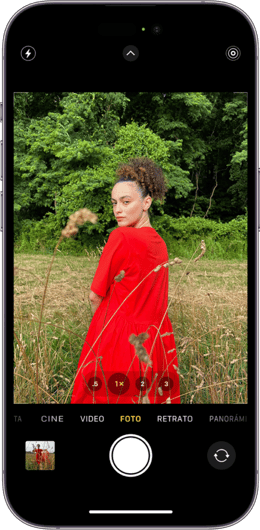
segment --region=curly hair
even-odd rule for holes
[[[114,183],[116,184],[122,181],[135,181],[141,190],[143,199],[149,194],[153,199],[158,199],[162,202],[168,189],[166,183],[166,179],[161,168],[155,164],[152,160],[146,157],[142,157],[138,158],[129,158],[128,163],[121,163],[116,171],[116,175],[121,177]]]

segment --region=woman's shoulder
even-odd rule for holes
[[[133,237],[137,231],[137,229],[130,227],[117,227],[110,232],[110,234],[109,238],[111,239],[115,239],[119,238],[123,239],[128,236]]]
[[[106,243],[107,248],[110,247],[119,247],[125,244],[126,236],[124,227],[117,227],[111,231],[107,240],[107,245]]]
[[[111,231],[109,235],[109,239],[115,239],[120,237],[123,238],[125,230],[125,227],[117,227]]]
[[[122,234],[123,236],[138,237],[147,237],[147,234],[153,234],[151,235],[156,236],[161,239],[162,239],[158,232],[152,227],[142,227],[138,229],[134,227],[116,227],[111,233],[111,234],[116,235]]]
[[[110,234],[109,239],[111,242],[116,241],[120,241],[124,242],[126,240],[145,241],[148,243],[153,241],[158,243],[162,243],[165,245],[164,241],[157,231],[152,227],[143,227],[138,229],[133,227],[116,227]]]
[[[166,245],[163,239],[156,230],[152,227],[142,227],[138,229],[133,227],[118,227],[113,231],[117,237],[120,235],[123,240],[132,240],[136,241],[145,242],[149,247],[149,243],[153,244],[153,243]]]

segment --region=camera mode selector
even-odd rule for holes
[[[152,450],[149,444],[145,439],[138,435],[132,434],[128,434],[122,436],[115,440],[110,449],[109,454],[110,463],[116,472],[124,476],[131,477],[135,477],[144,473],[149,467],[152,461]]]

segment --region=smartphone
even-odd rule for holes
[[[258,133],[257,34],[249,17],[231,5],[218,3],[91,2],[40,2],[23,9],[8,23],[3,42],[3,295],[4,415],[4,494],[9,507],[19,520],[38,527],[224,527],[243,519],[255,502],[258,484],[257,433],[257,369]],[[52,501],[62,492],[62,506]],[[17,489],[17,474],[25,487]],[[152,405],[136,411],[136,404]]]

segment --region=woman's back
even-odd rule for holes
[[[145,227],[138,229],[126,227],[121,227],[112,232],[110,244],[112,245],[114,239],[121,242],[117,250],[118,262],[118,267],[115,271],[115,277],[119,274],[120,270],[124,270],[125,274],[123,279],[119,282],[113,280],[109,290],[109,294],[111,309],[119,307],[123,300],[132,292],[119,311],[121,315],[124,314],[127,319],[132,321],[154,324],[159,323],[167,307],[168,297],[168,269],[162,266],[159,271],[154,272],[155,268],[168,260],[168,256],[166,244],[156,231],[156,230],[150,227]],[[110,266],[107,254],[102,259],[107,260],[106,267]],[[114,266],[116,266],[116,255],[114,255]],[[95,284],[91,287],[95,292]]]

